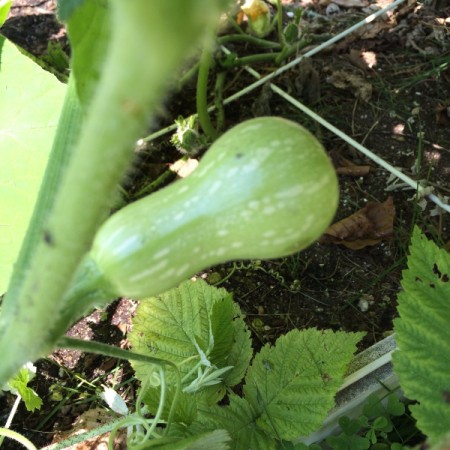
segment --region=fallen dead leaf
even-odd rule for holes
[[[182,159],[178,160],[169,166],[170,170],[176,173],[180,178],[184,178],[186,177],[195,170],[199,163],[199,160],[190,158],[186,160]]]
[[[72,429],[64,432],[65,433],[56,433],[51,445],[43,448],[42,450],[51,450],[59,443],[70,438],[94,429],[106,424],[114,419],[109,412],[101,408],[96,408],[85,411],[75,422]],[[94,438],[66,447],[66,450],[108,450],[108,442],[110,433],[106,433]],[[121,430],[116,435],[114,442],[114,449],[121,450],[126,448],[126,430]]]
[[[353,250],[358,250],[370,246],[376,245],[384,239],[391,237],[393,233],[393,222],[395,214],[395,208],[392,197],[389,197],[384,203],[372,202],[368,202],[365,207],[348,217],[331,225],[321,239],[321,243],[329,243],[342,245]]]
[[[368,6],[369,4],[368,0],[319,0],[319,6],[326,6],[332,3],[336,4],[345,8],[363,8]]]
[[[435,107],[436,116],[436,120],[437,124],[443,125],[446,126],[450,126],[450,104],[438,104],[436,108]]]
[[[358,35],[360,39],[371,39],[375,38],[379,35],[381,31],[392,28],[393,24],[389,22],[381,21],[369,23],[362,27],[354,33]]]
[[[374,67],[377,63],[377,59],[375,53],[371,51],[363,51],[356,49],[351,49],[348,58],[351,63],[356,67],[365,71]]]
[[[359,177],[368,175],[371,169],[371,165],[358,165],[340,155],[339,151],[331,151],[329,155],[330,156],[338,174],[348,176]]]
[[[354,7],[357,8],[363,8],[368,6],[369,2],[366,0],[333,0],[333,3],[343,7],[350,8]]]
[[[333,71],[331,75],[326,78],[326,81],[330,83],[334,86],[339,89],[351,89],[356,98],[360,99],[366,102],[369,102],[372,96],[372,85],[365,80],[361,75],[346,71],[342,70]]]

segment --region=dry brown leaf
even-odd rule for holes
[[[351,49],[348,56],[349,61],[356,67],[365,71],[367,71],[375,66],[377,62],[376,53],[369,51],[363,51],[356,49]]]
[[[381,31],[392,28],[393,24],[389,22],[379,21],[375,21],[377,22],[372,22],[367,24],[355,33],[362,39],[372,39],[378,36]]]
[[[343,70],[339,70],[333,72],[326,80],[334,86],[340,89],[351,89],[356,98],[358,98],[366,102],[370,101],[372,94],[372,85],[365,80],[362,76],[349,72]]]
[[[180,178],[184,178],[186,177],[195,170],[199,163],[199,160],[190,158],[186,160],[182,159],[175,161],[174,163],[169,166],[170,170],[176,173]]]
[[[443,125],[446,126],[450,126],[450,104],[438,104],[436,108],[435,107],[436,116],[436,120],[437,124]]]
[[[384,203],[373,202],[369,202],[365,207],[348,217],[330,226],[321,239],[321,243],[330,243],[343,245],[350,249],[357,250],[378,244],[382,240],[391,237],[393,233],[393,222],[395,214],[395,208],[392,197],[389,197]]]
[[[75,422],[72,429],[65,432],[56,434],[51,445],[42,449],[43,450],[50,450],[58,444],[58,443],[70,438],[94,429],[114,420],[110,413],[100,408],[95,408],[84,412]],[[108,448],[109,433],[104,434],[77,444],[66,447],[66,450],[107,450]],[[114,444],[114,448],[118,450],[125,449],[125,436],[126,432],[123,430],[117,433]]]
[[[357,8],[363,8],[368,6],[369,2],[366,0],[333,0],[333,3],[343,7],[350,8],[354,7]]]
[[[363,177],[368,175],[370,171],[371,167],[367,165],[362,166],[354,165],[348,165],[350,166],[337,167],[336,171],[338,175],[346,176],[359,177]]]
[[[330,156],[336,169],[336,172],[340,175],[359,177],[368,175],[371,169],[371,165],[357,165],[340,155],[338,151],[330,151]]]

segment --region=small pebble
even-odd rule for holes
[[[333,3],[331,3],[326,7],[326,11],[325,12],[327,16],[330,16],[335,15],[340,13],[340,8],[337,4]]]
[[[358,305],[359,309],[363,312],[367,312],[369,308],[369,303],[366,299],[362,298],[361,298],[358,303]]]

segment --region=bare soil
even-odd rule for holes
[[[440,243],[450,248],[450,225],[448,216],[427,199],[418,198],[414,189],[405,189],[384,169],[263,86],[224,108],[226,128],[256,115],[269,114],[285,117],[303,124],[319,138],[339,168],[343,158],[357,167],[370,166],[368,172],[362,174],[355,167],[340,177],[341,198],[336,220],[345,219],[371,202],[382,203],[391,195],[395,208],[392,232],[357,250],[335,243],[316,243],[304,252],[276,261],[247,261],[215,267],[201,276],[228,289],[244,311],[253,334],[255,350],[293,328],[313,327],[366,332],[361,348],[369,346],[392,332],[402,270],[405,266],[409,237],[415,223]],[[280,87],[305,103],[319,115],[388,162],[413,178],[422,181],[447,204],[450,190],[450,8],[443,1],[423,4],[408,2],[382,20],[366,27],[312,57],[306,80],[299,66],[272,80]],[[12,426],[41,445],[51,441],[54,431],[68,429],[80,413],[98,403],[95,393],[101,383],[123,383],[120,390],[126,399],[133,400],[132,370],[123,362],[60,350],[38,364],[38,374],[33,386],[44,400],[44,409],[31,415],[21,406]],[[49,40],[59,42],[67,50],[65,33],[54,17],[54,1],[16,0],[11,15],[1,32],[36,56],[44,55]],[[104,313],[96,312],[71,330],[70,335],[90,338],[124,347],[136,302],[124,299],[111,305]],[[304,5],[303,26],[316,34],[330,33],[334,35],[367,16],[368,10],[361,7],[346,7],[346,0],[338,1],[338,13],[327,15],[328,0],[301,5],[302,1],[285,1],[286,12]],[[141,148],[135,170],[126,183],[131,198],[154,180],[181,156],[166,136]],[[195,113],[195,81],[171,95],[157,121],[158,129],[171,124],[180,115]],[[255,80],[239,67],[227,73],[223,97],[227,97]],[[0,423],[4,423],[13,401],[12,397],[5,396],[0,399]],[[241,57],[262,51],[245,44],[227,46]],[[271,73],[277,66],[265,63],[252,66],[261,74]],[[211,78],[211,93],[214,81],[214,73]]]

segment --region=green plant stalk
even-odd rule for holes
[[[152,112],[157,109],[168,80],[185,54],[201,33],[218,8],[219,0],[205,8],[202,0],[173,0],[170,4],[164,0],[153,1],[139,0],[127,2],[111,0],[111,12],[113,33],[103,68],[100,82],[87,115],[77,146],[57,193],[51,216],[45,224],[45,230],[38,244],[20,295],[12,301],[16,303],[13,314],[4,315],[0,332],[0,352],[2,359],[0,370],[0,385],[4,384],[25,362],[36,359],[50,352],[58,336],[63,332],[58,324],[64,305],[61,301],[82,258],[89,248],[96,230],[107,214],[112,195],[131,162],[133,145],[146,125]],[[143,59],[143,49],[147,53]]]
[[[168,367],[174,370],[176,377],[176,391],[174,395],[173,400],[169,414],[167,430],[168,430],[171,420],[174,414],[179,395],[181,391],[181,375],[176,364],[170,361],[157,358],[121,349],[110,345],[92,341],[88,341],[67,337],[62,337],[56,342],[59,347],[79,350],[87,352],[109,356],[113,358],[132,361],[136,361],[156,365],[163,371]],[[155,418],[160,417],[162,413],[162,405],[164,401],[166,388],[164,375],[162,376],[161,395],[161,406]],[[143,393],[139,395],[142,397]],[[138,410],[139,414],[142,412]]]
[[[228,35],[218,38],[219,44],[223,45],[230,42],[242,42],[251,44],[256,45],[263,48],[277,49],[279,50],[282,46],[278,43],[274,42],[246,34],[231,34],[233,35]]]
[[[278,38],[283,50],[286,46],[286,40],[285,36],[283,32],[283,24],[282,9],[282,5],[281,0],[277,0],[277,24]]]
[[[216,76],[216,80],[214,90],[214,104],[216,108],[217,112],[216,117],[216,128],[219,132],[222,131],[225,125],[225,114],[223,102],[223,91],[225,79],[225,72],[219,72]]]
[[[257,63],[268,62],[275,62],[276,64],[280,64],[286,59],[297,52],[301,49],[311,44],[313,39],[307,38],[301,40],[295,44],[290,46],[286,46],[282,51],[273,53],[267,53],[255,54],[234,59],[232,62],[224,64],[224,67],[228,68],[245,66]]]
[[[5,428],[0,428],[0,436],[4,436],[14,440],[19,443],[21,444],[29,450],[37,450],[33,443],[26,438],[20,434],[12,430]]]
[[[118,359],[136,361],[156,365],[165,368],[166,366],[178,371],[177,366],[173,362],[133,352],[99,342],[89,341],[63,336],[57,340],[56,345],[57,347],[62,348],[78,350],[85,352],[103,355]]]
[[[16,398],[12,407],[9,414],[4,427],[6,429],[10,429],[11,424],[16,413],[19,405],[22,399],[21,395],[17,394]],[[0,447],[2,446],[4,439],[6,436],[4,435],[0,435]]]
[[[203,48],[199,66],[197,84],[196,103],[198,118],[200,124],[203,130],[210,140],[214,140],[217,138],[218,134],[211,121],[208,109],[207,95],[208,91],[208,79],[209,71],[213,63],[212,51],[207,43]]]

